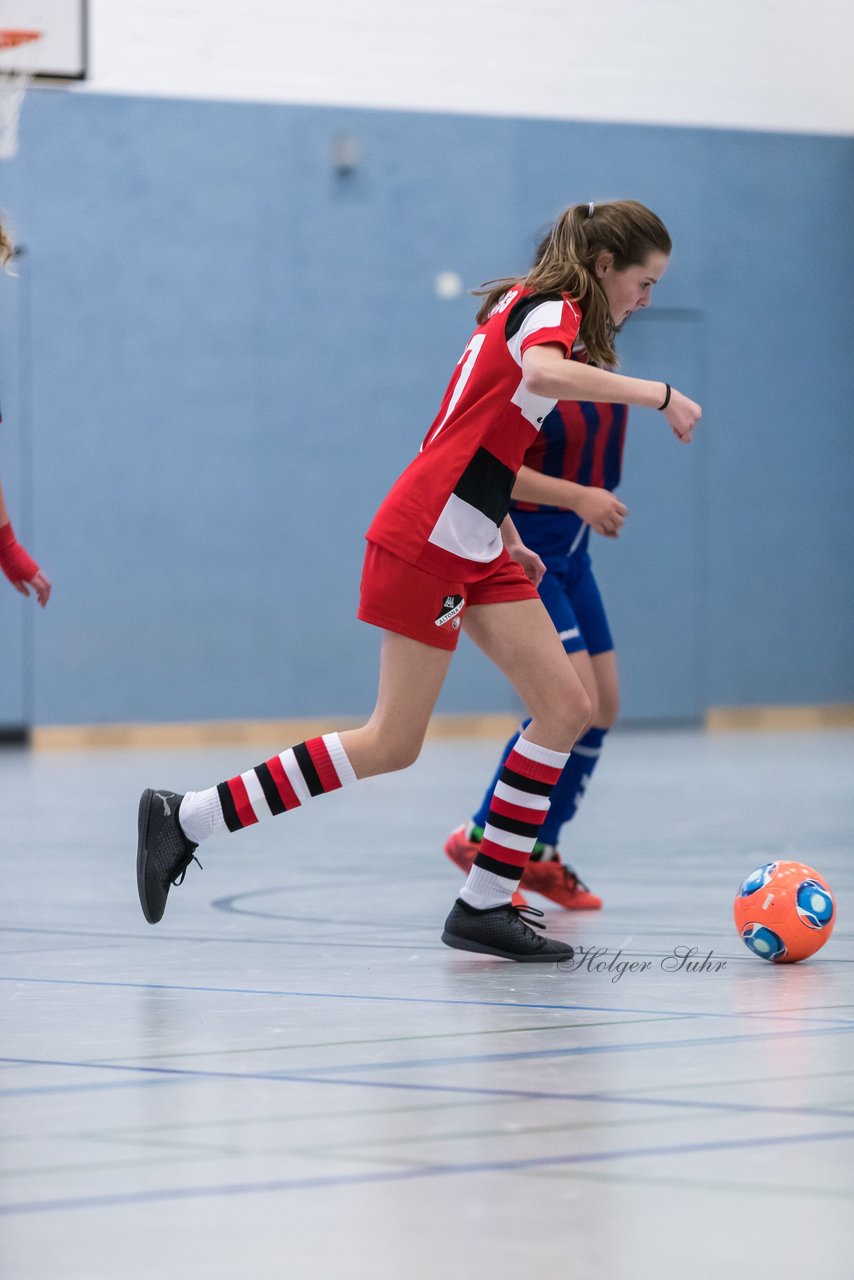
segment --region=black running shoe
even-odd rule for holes
[[[145,918],[152,924],[162,919],[170,887],[174,884],[180,884],[191,861],[198,846],[187,839],[178,823],[178,810],[183,796],[169,791],[155,791],[147,788],[142,794],[139,805],[138,824],[137,882],[140,901]]]
[[[522,962],[555,962],[571,960],[575,950],[568,944],[539,936],[534,930],[545,927],[529,917],[536,915],[542,917],[543,913],[534,908],[518,908],[509,904],[487,909],[476,909],[458,897],[445,923],[442,939],[449,947],[487,954]]]

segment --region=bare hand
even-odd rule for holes
[[[40,570],[31,580],[29,584],[22,582],[14,582],[15,589],[25,596],[29,596],[29,591],[28,587],[31,587],[35,593],[41,607],[44,607],[47,603],[51,593],[52,587],[51,583]]]
[[[702,416],[702,407],[674,388],[671,392],[671,398],[667,408],[662,411],[677,439],[683,443],[691,442],[694,428]]]
[[[545,565],[537,553],[533,552],[519,541],[511,547],[506,548],[511,559],[520,564],[526,575],[535,587],[538,587],[546,571]]]
[[[589,486],[575,504],[575,511],[597,534],[609,537],[617,537],[628,513],[626,506],[612,493],[605,489]]]

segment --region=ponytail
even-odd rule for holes
[[[533,266],[523,280],[508,279],[488,282],[476,295],[484,298],[476,319],[482,325],[508,288],[519,283],[536,293],[557,292],[565,293],[578,303],[582,314],[580,337],[592,361],[607,368],[617,364],[614,342],[614,327],[605,293],[595,273],[596,258],[603,250],[611,253],[617,270],[644,263],[650,252],[657,250],[669,255],[673,245],[662,221],[642,204],[634,201],[616,201],[603,204],[580,204],[569,207],[561,213],[538,247]]]

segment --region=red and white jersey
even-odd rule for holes
[[[472,582],[490,573],[503,550],[499,527],[509,512],[512,486],[525,454],[557,401],[530,393],[522,378],[522,355],[534,345],[559,344],[569,358],[582,318],[578,304],[561,293],[535,294],[521,285],[510,289],[474,333],[457,366],[438,413],[416,457],[389,492],[367,532],[367,539],[433,574]]]

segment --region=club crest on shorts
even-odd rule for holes
[[[464,608],[464,596],[457,594],[450,594],[443,598],[442,607],[435,620],[435,626],[440,627],[453,620],[453,625],[455,629],[459,628],[461,620],[459,616]]]

